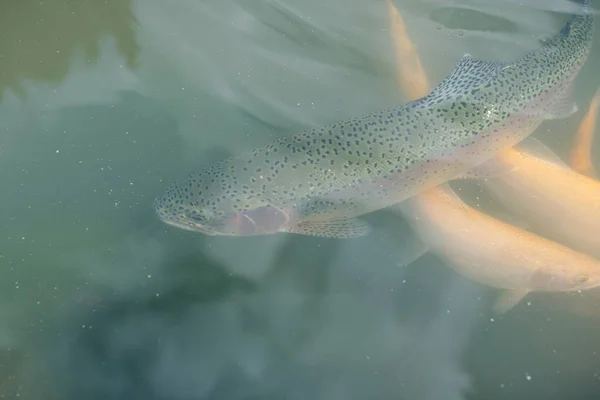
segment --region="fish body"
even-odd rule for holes
[[[169,187],[164,195],[155,200],[154,207],[160,218],[171,225],[212,235],[234,235],[239,236],[288,232],[331,237],[357,237],[369,232],[368,226],[354,218],[399,202],[460,175],[531,134],[544,119],[566,117],[576,110],[570,98],[570,86],[589,53],[593,24],[592,16],[587,7],[584,13],[573,16],[559,33],[540,48],[511,63],[480,61],[466,54],[451,74],[426,96],[400,106],[282,138],[266,146],[212,165]]]
[[[600,87],[596,92],[593,98],[587,113],[580,125],[575,137],[575,142],[571,154],[571,167],[576,171],[592,178],[597,178],[597,174],[592,162],[591,151],[598,118],[598,112],[600,108]]]
[[[460,274],[479,283],[506,290],[496,305],[496,311],[507,311],[528,293],[536,291],[559,292],[583,290],[597,287],[600,283],[600,262],[589,256],[552,241],[498,220],[468,206],[457,196],[446,183],[422,193],[396,206],[406,218],[418,237],[425,245],[427,250],[435,254],[445,261]]]
[[[486,188],[513,214],[547,237],[565,244],[572,248],[600,258],[600,182],[587,176],[576,172],[563,163],[555,154],[530,137],[519,147],[505,151],[489,162],[494,164],[498,171],[504,170],[505,172],[483,182]]]

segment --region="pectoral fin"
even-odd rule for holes
[[[552,101],[549,108],[544,111],[546,112],[542,115],[547,119],[561,119],[569,117],[578,111],[578,107],[573,98],[573,84],[571,84],[563,90],[563,92],[558,94]]]
[[[401,254],[399,259],[396,264],[399,267],[406,267],[416,261],[428,252],[427,246],[421,243],[421,246],[416,247],[409,250]]]
[[[494,312],[498,314],[502,314],[506,312],[511,309],[521,301],[530,291],[529,289],[514,289],[512,290],[506,290],[501,293],[495,303],[493,307]]]
[[[468,171],[458,176],[456,179],[472,179],[476,180],[485,179],[490,179],[498,177],[510,173],[518,167],[507,167],[498,162],[494,159],[490,159],[474,167]]]
[[[356,218],[349,218],[349,219],[325,221],[316,221],[300,222],[293,226],[285,230],[285,232],[306,235],[333,238],[354,238],[368,235],[371,231],[371,228],[369,224]]]
[[[528,154],[536,158],[546,162],[551,163],[557,166],[567,169],[571,169],[563,160],[539,140],[535,138],[530,136],[519,143],[516,148],[523,153]]]

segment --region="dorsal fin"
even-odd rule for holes
[[[503,70],[511,65],[510,63],[487,60],[480,60],[467,53],[466,53],[457,64],[454,69],[427,97],[433,97],[442,95],[455,97],[462,94],[463,95],[470,94],[472,90],[476,90],[480,87],[493,79]]]

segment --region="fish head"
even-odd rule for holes
[[[587,260],[587,256],[582,265],[578,269],[573,265],[557,266],[552,270],[538,270],[533,274],[531,283],[534,288],[538,290],[551,291],[578,291],[591,289],[600,286],[600,263],[594,259]]]
[[[246,236],[270,234],[283,231],[290,225],[294,209],[269,204],[257,197],[251,197],[239,195],[240,191],[222,190],[216,187],[212,191],[210,186],[206,186],[206,192],[194,192],[193,187],[186,182],[182,184],[174,182],[163,195],[155,199],[153,206],[156,213],[164,223],[178,228],[214,236]]]

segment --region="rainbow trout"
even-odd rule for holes
[[[427,96],[400,106],[282,138],[271,144],[211,165],[170,186],[153,204],[162,221],[173,226],[206,234],[240,236],[286,232],[327,237],[347,238],[367,235],[370,227],[357,217],[402,201],[432,187],[458,177],[527,137],[546,119],[566,118],[577,110],[571,96],[572,83],[588,56],[591,45],[594,21],[588,2],[584,0],[582,12],[572,16],[557,35],[544,41],[541,47],[512,62],[481,61],[466,54],[451,73]]]

